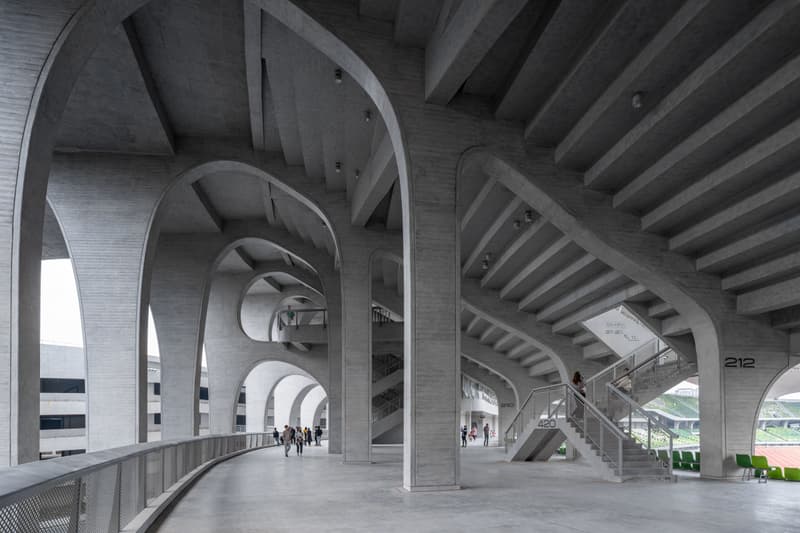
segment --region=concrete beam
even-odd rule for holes
[[[800,118],[747,149],[689,186],[681,188],[676,194],[646,214],[642,218],[642,228],[648,231],[657,232],[673,227],[685,218],[699,214],[708,204],[708,197],[720,191],[730,190],[740,186],[749,185],[759,166],[764,164],[770,157],[777,156],[781,151],[790,147],[800,138]],[[764,206],[760,204],[768,200],[764,198],[775,192],[773,187],[770,192],[754,197],[752,209]],[[740,211],[743,207],[739,204],[717,216],[717,222],[731,216],[731,209]],[[783,183],[776,188],[787,188],[787,184]],[[796,183],[790,181],[790,187],[796,188]],[[678,239],[677,246],[682,242]],[[674,246],[671,239],[670,246]]]
[[[447,24],[432,37],[426,48],[425,65],[425,97],[428,102],[440,104],[447,104],[520,11],[526,4],[526,0],[464,0],[455,7],[455,11],[449,19],[442,13],[439,18],[439,25]]]
[[[770,313],[770,321],[773,328],[784,330],[795,330],[800,328],[800,306],[796,306],[790,308],[778,310]]]
[[[175,143],[174,134],[156,85],[140,43],[139,39],[132,21],[129,17],[122,24],[124,31],[133,53],[141,76],[152,104],[157,116],[165,138],[167,141],[170,153],[175,154]]]
[[[655,318],[661,318],[669,315],[676,314],[674,307],[669,303],[663,301],[650,306],[647,311],[647,316]]]
[[[394,20],[394,41],[401,45],[424,49],[436,25],[437,19],[441,10],[442,0],[398,0]]]
[[[614,103],[632,93],[631,87],[639,78],[668,48],[679,35],[702,13],[705,7],[709,2],[705,0],[688,2],[680,9],[674,15],[661,29],[641,50],[637,55],[613,81],[573,127],[556,148],[554,156],[557,163],[566,158],[575,147],[610,110]]]
[[[689,321],[681,315],[675,315],[667,318],[662,321],[662,328],[661,332],[663,336],[677,336],[686,335],[691,333],[691,327]]]
[[[709,272],[721,272],[747,261],[762,256],[766,252],[777,248],[785,244],[793,243],[800,232],[800,215],[794,215],[719,248],[699,256],[696,261],[697,270]]]
[[[640,320],[655,334],[674,351],[690,361],[697,361],[697,353],[694,340],[692,334],[676,336],[665,336],[663,332],[663,324],[662,320],[650,316],[646,305],[628,302],[624,305],[630,312]]]
[[[504,352],[507,347],[517,339],[512,333],[507,333],[498,339],[493,345],[493,350],[500,352]]]
[[[522,233],[509,244],[509,245],[490,267],[483,276],[480,282],[482,287],[490,283],[499,272],[516,253],[532,239],[547,225],[547,221],[541,217],[536,220]]]
[[[595,342],[583,347],[583,357],[586,359],[599,359],[615,354],[608,346],[601,342]]]
[[[764,283],[788,273],[796,272],[800,271],[800,251],[797,251],[726,276],[722,277],[722,290],[737,291],[743,290],[755,285]]]
[[[475,264],[483,255],[485,250],[493,241],[498,233],[507,223],[510,218],[515,214],[522,204],[521,200],[516,195],[503,211],[494,219],[478,241],[474,248],[462,266],[462,275],[466,275]],[[464,226],[462,220],[462,232]]]
[[[504,378],[513,388],[516,393],[525,397],[531,389],[545,385],[540,381],[529,378],[521,369],[519,363],[504,356],[481,344],[476,339],[461,335],[461,352],[462,356],[492,370]]]
[[[800,277],[794,278],[741,294],[737,298],[737,311],[742,314],[749,315],[761,314],[783,308],[800,305]]]
[[[244,46],[246,77],[248,94],[251,135],[253,147],[256,151],[265,150],[264,133],[263,93],[262,84],[263,79],[262,72],[262,10],[250,1],[244,0],[243,4],[244,18]]]
[[[505,298],[530,276],[532,275],[544,265],[568,247],[572,241],[568,237],[562,236],[540,253],[505,285],[501,288],[500,293],[501,298]]]
[[[688,100],[708,81],[723,68],[736,60],[749,46],[782,20],[795,7],[789,2],[777,2],[770,5],[755,17],[721,47],[709,57],[678,85],[650,112],[633,128],[627,133],[601,158],[584,174],[584,184],[588,187],[600,187],[610,168],[632,147],[662,124]]]
[[[475,315],[472,319],[467,326],[465,331],[468,336],[472,336],[481,321],[481,316]]]
[[[498,330],[494,324],[490,324],[480,335],[479,340],[483,344],[487,344],[487,340]]]
[[[489,176],[464,211],[463,215],[461,216],[460,227],[461,232],[464,232],[472,220],[478,212],[497,184],[497,180],[493,177]]]
[[[592,318],[629,300],[636,300],[646,296],[649,292],[646,288],[639,284],[635,284],[617,291],[602,298],[561,319],[552,325],[552,329],[554,333],[567,332],[581,322]]]
[[[596,337],[591,331],[587,330],[583,330],[572,337],[573,344],[582,345],[586,345],[591,343],[595,341]]]
[[[596,258],[589,254],[585,254],[580,258],[557,272],[552,276],[541,283],[530,292],[519,302],[518,307],[520,311],[535,309],[550,297],[556,289],[568,283],[572,279],[588,268],[599,264]]]
[[[518,359],[528,353],[537,349],[523,341],[507,353],[507,357],[511,359]]]
[[[520,359],[520,364],[524,367],[529,367],[536,363],[541,361],[546,360],[550,363],[550,358],[545,354],[541,352],[536,352]]]
[[[800,57],[795,57],[708,122],[684,139],[615,194],[613,198],[614,207],[625,209],[635,209],[639,207],[643,196],[652,196],[654,192],[647,189],[682,160],[725,133],[728,129],[735,126],[743,117],[757,109],[781,91],[800,79]]]
[[[364,226],[375,209],[391,188],[397,176],[394,148],[391,139],[386,133],[374,153],[370,156],[352,194],[351,217],[352,224],[359,226]]]
[[[552,320],[571,312],[599,297],[602,293],[606,293],[626,282],[627,278],[615,270],[609,270],[573,290],[546,307],[536,314],[537,320],[544,321]]]
[[[552,373],[557,370],[551,360],[547,360],[533,365],[528,368],[528,375],[532,377],[540,377]]]

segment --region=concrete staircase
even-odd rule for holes
[[[372,434],[373,442],[380,443],[392,443],[398,440],[398,433],[402,436],[403,412],[403,358],[393,352],[373,356],[372,381]]]

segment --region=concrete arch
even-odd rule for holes
[[[269,431],[273,428],[267,426],[267,412],[269,400],[276,385],[284,378],[291,375],[302,375],[310,377],[308,373],[293,365],[279,361],[268,361],[256,364],[244,380],[244,384],[247,394],[246,408],[247,418],[247,432],[254,432]]]
[[[506,387],[505,382],[496,376],[485,372],[481,372],[479,367],[475,364],[466,364],[462,366],[462,373],[487,388],[493,391],[498,401],[498,436],[503,435],[512,421],[520,405],[515,391]]]
[[[324,390],[320,386],[311,390],[304,399],[301,406],[301,417],[302,425],[313,428],[316,424],[317,416],[317,410],[321,411],[322,407],[327,400]]]
[[[297,374],[284,377],[276,384],[273,390],[275,424],[280,427],[286,424],[293,426],[298,425],[296,419],[299,415],[300,402],[298,402],[298,398],[304,398],[309,391],[318,385],[313,378]]]
[[[313,418],[313,427],[320,425],[321,417],[323,411],[326,407],[328,403],[328,398],[326,397],[321,400],[317,406],[314,411]],[[328,429],[326,426],[326,430]]]
[[[313,383],[306,386],[300,390],[291,405],[289,419],[296,423],[297,418],[301,420],[300,425],[305,427],[305,425],[302,421],[302,405],[308,395],[311,391],[320,385]]]

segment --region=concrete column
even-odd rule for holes
[[[365,248],[352,238],[341,238],[342,246],[342,263],[340,271],[343,289],[343,319],[342,323],[343,339],[342,365],[343,401],[342,421],[343,425],[343,458],[345,463],[369,463],[371,459],[372,426],[371,417],[372,396],[371,392],[372,346],[371,302],[370,297],[370,250]]]
[[[429,149],[451,134],[453,125],[442,121],[437,128],[421,132],[410,148],[411,174],[414,182],[411,203],[414,224],[404,224],[405,290],[404,311],[405,315],[404,402],[404,454],[403,485],[408,491],[454,489],[459,487],[459,456],[457,439],[460,405],[460,325],[460,300],[458,283],[460,276],[458,249],[460,234],[457,230],[456,203],[456,155],[445,153],[432,154]],[[452,434],[452,439],[441,437]]]
[[[74,266],[82,314],[87,371],[87,430],[88,450],[92,451],[147,441],[146,408],[146,327],[149,291],[149,265],[143,264],[152,215],[169,179],[168,163],[161,158],[70,154],[68,158],[59,156],[54,159],[48,191],[48,197],[62,228]]]
[[[45,64],[53,45],[68,22],[83,3],[78,1],[52,3],[46,0],[4,2],[0,10],[0,33],[5,37],[0,44],[0,79],[10,81],[0,85],[0,100],[4,104],[0,117],[0,280],[0,366],[0,460],[0,467],[38,460],[39,452],[39,319],[41,243],[48,167],[59,115],[40,116],[43,128],[33,133],[45,133],[37,136],[25,131],[35,117],[38,104],[36,88],[48,74]],[[41,144],[38,151],[30,147],[31,142]],[[65,86],[62,104],[66,102],[68,90]]]
[[[199,410],[198,405],[200,372],[207,297],[207,285],[217,255],[223,244],[221,237],[194,234],[186,235],[161,234],[158,241],[150,293],[150,306],[159,334],[158,338],[161,364],[161,439],[166,440],[197,435],[199,430]]]

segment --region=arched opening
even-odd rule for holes
[[[769,466],[790,467],[800,467],[800,363],[782,373],[772,384],[762,400],[755,435],[754,455],[767,456]]]
[[[499,402],[498,397],[494,390],[462,372],[461,403],[461,410],[460,425],[462,433],[462,446],[466,447],[479,445],[488,446],[497,446],[500,441],[500,431]],[[463,436],[464,427],[467,431],[467,438],[465,443]]]

